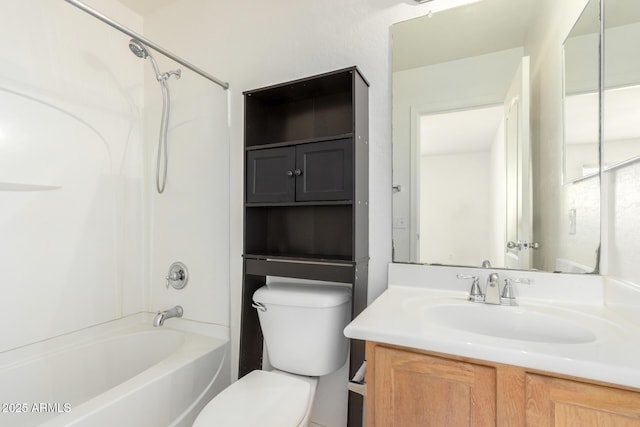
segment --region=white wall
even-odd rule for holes
[[[31,343],[143,310],[146,305],[144,290],[145,283],[143,178],[140,112],[142,104],[142,63],[133,59],[127,48],[127,38],[90,18],[64,2],[5,0],[0,19],[0,222],[3,308],[0,312],[0,351]],[[141,29],[141,19],[114,2],[96,0],[90,2],[133,28]]]
[[[640,227],[638,227],[638,220],[640,216],[640,162],[632,164],[607,172],[606,186],[606,203],[609,221],[605,224],[606,250],[606,263],[607,267],[605,273],[610,276],[616,277],[640,286],[640,263],[638,263],[638,254],[640,254]]]
[[[479,265],[491,254],[491,248],[493,224],[491,219],[493,186],[491,180],[491,153],[487,151],[441,155],[422,156],[420,194],[420,257],[432,263],[455,265]]]

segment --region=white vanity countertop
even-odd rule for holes
[[[603,303],[602,280],[591,277],[583,277],[583,297],[578,304],[570,301],[582,298],[575,295],[570,299],[572,283],[565,284],[569,292],[557,299],[531,297],[536,293],[529,289],[518,296],[518,306],[495,306],[467,301],[469,281],[460,286],[454,272],[469,273],[449,267],[437,268],[431,280],[448,276],[453,272],[453,280],[448,280],[450,286],[434,285],[428,277],[421,277],[422,285],[406,279],[407,285],[397,283],[403,280],[403,275],[390,271],[390,287],[345,328],[345,335],[351,338],[379,342],[502,363],[627,386],[640,388],[640,327]],[[516,322],[522,312],[537,322],[538,317],[549,324],[544,329],[545,338],[520,339],[516,336],[495,335],[490,331],[477,330],[487,327],[476,324],[465,325],[454,316],[459,312],[471,310],[482,319],[500,319],[505,318],[505,322]],[[550,278],[543,273],[526,272],[534,281],[529,287],[545,282]],[[561,324],[568,325],[568,342],[562,338]],[[538,287],[561,289],[562,284],[546,283]],[[561,336],[554,338],[555,328],[553,320],[559,318],[558,329]],[[518,272],[497,271],[506,276],[517,277]],[[440,320],[447,315],[458,327]],[[579,281],[580,276],[569,275],[568,281]],[[479,282],[483,291],[485,284],[483,276]],[[588,331],[586,338],[582,339],[581,331]],[[453,316],[445,311],[453,307]],[[476,274],[484,270],[469,270]],[[547,331],[552,339],[547,339]]]

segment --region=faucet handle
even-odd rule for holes
[[[170,285],[175,289],[179,290],[184,288],[187,284],[189,277],[188,269],[184,263],[180,262],[174,262],[170,267],[168,275],[165,278],[165,287],[168,289]]]
[[[484,301],[484,295],[481,290],[479,284],[479,277],[475,275],[456,274],[458,279],[472,279],[472,283],[468,299],[470,301],[476,302],[480,302]]]
[[[502,292],[501,297],[501,303],[507,305],[517,305],[515,296],[513,290],[513,284],[530,284],[532,280],[521,278],[506,278],[505,281],[505,285]]]

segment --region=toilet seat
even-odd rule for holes
[[[299,425],[308,414],[311,400],[315,392],[315,379],[294,376],[283,372],[254,370],[224,390],[208,403],[195,420],[193,427],[252,427],[256,426],[267,427],[294,427]]]

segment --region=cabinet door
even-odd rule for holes
[[[475,426],[494,426],[496,422],[496,373],[494,368],[380,346],[375,346],[374,362],[375,366],[373,396],[368,395],[368,405],[373,405],[373,425],[380,427]]]
[[[295,147],[283,147],[281,148],[274,148],[248,151],[246,157],[246,193],[247,203],[271,202],[290,202],[294,200],[295,194],[295,177],[294,173],[295,165]]]
[[[625,390],[532,374],[526,374],[526,425],[540,427],[553,426],[608,427],[640,426],[640,393]]]
[[[353,193],[353,181],[352,140],[348,139],[337,140],[300,145],[296,149],[296,201],[322,201],[351,200]]]

